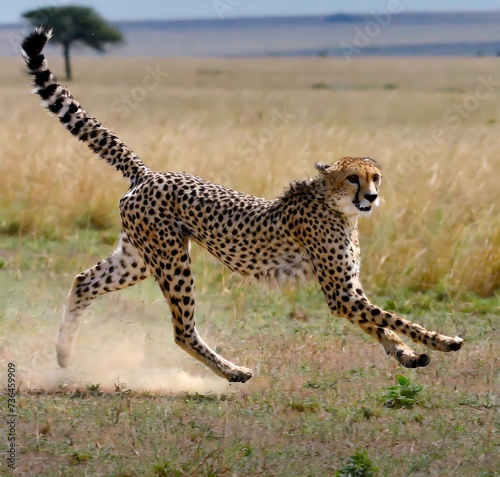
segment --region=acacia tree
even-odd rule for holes
[[[104,52],[106,43],[118,43],[123,41],[123,37],[120,31],[107,22],[92,8],[80,6],[72,6],[54,7],[52,6],[28,11],[23,13],[23,17],[29,20],[35,26],[44,25],[53,27],[53,41],[62,45],[65,63],[66,79],[71,81],[72,77],[70,58],[70,49],[76,42],[80,42],[99,52]]]

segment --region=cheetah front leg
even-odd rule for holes
[[[351,285],[357,284],[358,288],[343,287],[337,292],[334,306],[337,314],[345,317],[357,324],[367,333],[378,341],[384,348],[387,354],[392,356],[405,367],[411,368],[427,366],[431,359],[425,354],[415,354],[413,350],[400,340],[395,332],[405,335],[415,342],[422,344],[431,349],[446,352],[459,350],[463,342],[463,338],[446,336],[436,332],[430,331],[419,325],[380,308],[372,304],[368,301],[356,280]]]
[[[188,248],[188,238],[179,234],[179,236],[170,236],[165,239],[169,244],[169,250],[151,250],[150,255],[151,261],[156,264],[155,271],[155,276],[168,303],[171,311],[175,343],[190,355],[207,366],[216,374],[226,379],[230,382],[246,382],[253,376],[250,369],[233,364],[219,355],[207,345],[199,335],[196,329],[194,315],[195,305],[193,275]],[[149,259],[147,254],[145,259]]]
[[[346,318],[350,321],[359,325],[361,329],[379,342],[384,348],[387,354],[391,355],[403,366],[411,368],[425,366],[430,363],[430,358],[425,354],[417,354],[408,346],[399,339],[396,333],[402,334],[414,341],[422,344],[432,349],[446,352],[455,351],[461,348],[463,342],[462,338],[445,336],[438,333],[429,331],[421,326],[394,314],[385,311],[370,303],[363,292],[359,279],[355,271],[356,267],[351,253],[339,253],[340,249],[336,249],[334,240],[330,240],[330,255],[339,259],[335,262],[321,261],[321,256],[310,246],[309,252],[314,271],[322,288],[332,314]],[[322,243],[327,243],[326,238]]]
[[[149,272],[144,262],[136,250],[130,243],[126,234],[121,232],[118,243],[114,251],[110,256],[84,272],[80,273],[74,278],[72,287],[68,297],[62,321],[56,343],[56,349],[58,362],[61,367],[68,367],[72,360],[80,322],[80,317],[85,308],[89,306],[93,300],[99,296],[112,291],[116,291],[134,285],[148,276]]]
[[[328,300],[329,306],[333,314],[339,316],[347,318],[351,322],[357,324],[366,333],[381,344],[387,355],[394,357],[402,365],[410,368],[426,366],[430,361],[428,355],[424,354],[418,355],[408,346],[391,330],[378,325],[367,318],[367,313],[363,310],[364,304],[360,298],[350,295],[342,295],[346,301],[341,300],[341,303],[334,297]],[[368,306],[368,300],[363,298]]]

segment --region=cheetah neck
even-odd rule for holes
[[[358,221],[358,216],[356,215],[345,216],[344,225],[345,231],[349,238],[350,245],[355,263],[355,275],[359,275],[360,267],[361,253],[359,244]]]

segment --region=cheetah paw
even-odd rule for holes
[[[428,365],[430,363],[430,359],[428,355],[426,354],[421,354],[418,356],[413,356],[409,359],[402,363],[405,367],[410,368],[424,367]]]
[[[462,346],[464,342],[465,341],[461,338],[457,336],[449,340],[446,351],[455,351],[459,350]]]
[[[426,354],[415,355],[411,349],[397,349],[395,356],[400,364],[407,368],[412,368],[423,367],[427,366],[430,362],[430,357]]]
[[[247,368],[242,367],[240,368],[236,368],[230,371],[226,376],[229,382],[239,382],[244,383],[249,380],[252,376],[252,372],[251,370]]]

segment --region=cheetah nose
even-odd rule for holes
[[[371,203],[375,201],[377,199],[378,195],[379,194],[365,194],[364,197]]]

